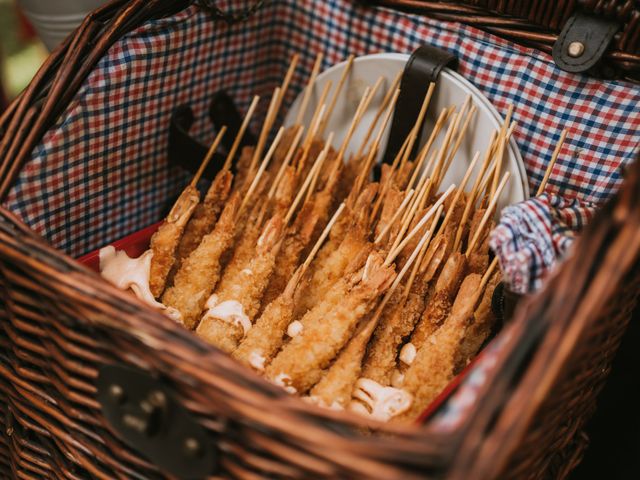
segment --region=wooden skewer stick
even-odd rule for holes
[[[280,93],[280,87],[276,87],[272,96],[262,129],[259,135],[258,141],[254,151],[250,166],[248,171],[253,172],[257,166],[258,162],[262,155],[267,139],[271,127],[275,118],[275,111]]]
[[[559,140],[552,155],[551,161],[547,167],[544,177],[537,191],[536,196],[541,195],[544,191],[556,162],[567,135],[568,131],[566,128],[562,132]]]
[[[330,220],[325,227],[306,259],[302,265],[302,276],[308,268],[315,257],[317,253],[326,239],[334,225],[338,219],[345,207],[344,201],[338,208]]]
[[[510,127],[507,132],[505,139],[504,138],[505,144],[505,150],[509,142],[511,136],[513,132],[517,126],[517,122],[512,121]],[[481,207],[485,207],[488,201],[486,194],[481,200],[480,205]],[[496,167],[494,166],[491,171],[492,171],[494,176],[495,176]],[[485,191],[485,187],[481,188],[480,192]],[[495,148],[497,149],[500,144],[496,144]],[[496,153],[494,150],[494,154]]]
[[[324,148],[314,162],[297,194],[288,211],[284,222],[286,226],[291,219],[311,182],[316,171],[320,169],[326,157],[331,144],[327,142]]]
[[[413,172],[410,180],[408,184],[408,188],[412,188],[419,174],[422,169],[422,165],[427,157],[433,144],[444,124],[448,115],[448,109],[443,109],[440,114],[432,131],[428,140],[422,150]]]
[[[318,168],[315,172],[313,176],[307,191],[306,195],[305,200],[309,200],[313,194],[315,190],[315,186],[318,178],[320,174],[320,169]],[[330,150],[334,135],[334,132],[331,132],[329,135],[324,147],[323,151],[326,150],[325,156],[328,155],[329,150]]]
[[[445,173],[446,173],[454,158],[457,153],[468,128],[470,122],[477,109],[475,105],[473,105],[467,114],[458,136],[453,146],[445,163],[445,165],[438,180],[438,184],[441,183]]]
[[[319,53],[316,58],[311,74],[308,81],[300,108],[298,112],[295,120],[295,124],[297,125],[301,124],[310,100],[312,90],[320,70],[323,58],[323,54]]]
[[[359,121],[361,113],[365,104],[367,103],[367,100],[371,91],[371,87],[366,87],[359,103],[357,107],[346,135],[340,147],[338,154],[339,158],[343,156],[345,151]]]
[[[312,145],[312,141],[308,141],[308,139],[313,139],[316,135],[319,122],[317,121],[310,125],[307,137],[303,143],[303,152],[299,159],[298,158],[297,171],[300,172],[303,170],[307,160]],[[321,118],[326,108],[326,105],[321,105],[320,109],[319,118]]]
[[[405,286],[403,293],[403,298],[406,299],[414,282],[426,252],[437,225],[437,223],[442,214],[443,208],[444,208],[442,204],[435,213],[433,220],[429,229],[425,236],[427,239],[422,248],[415,263],[409,278]]]
[[[325,102],[332,85],[332,81],[329,80],[326,84],[322,91],[316,108],[314,112],[310,123],[310,127],[315,125],[314,131],[315,133],[311,136],[311,128],[303,144],[306,149],[307,144],[311,143],[316,137],[321,136],[320,130],[319,129],[322,122],[323,118],[326,118],[326,111],[327,107]]]
[[[441,177],[444,178],[444,161],[446,157],[446,153],[454,132],[457,121],[460,117],[459,113],[453,113],[451,121],[443,142],[438,154],[433,173],[430,180],[428,189],[421,199],[421,203],[419,208],[423,208],[424,204],[430,197],[433,190],[437,191],[440,185]]]
[[[495,193],[498,183],[500,175],[501,175],[503,158],[506,145],[506,136],[508,128],[510,125],[513,112],[513,104],[510,104],[508,108],[507,114],[504,122],[500,131],[498,148],[497,157],[497,167],[495,170],[492,184],[491,189],[491,197]]]
[[[412,188],[406,194],[400,205],[387,224],[375,239],[374,243],[377,244],[381,242],[392,227],[395,223],[400,215],[405,209],[411,198],[415,192]]]
[[[279,111],[291,81],[296,69],[297,65],[299,61],[299,54],[295,53],[292,57],[290,64],[284,78],[283,82],[281,86],[281,90],[276,107],[276,116]]]
[[[408,144],[409,137],[408,135],[393,161],[390,168],[390,172],[389,177],[382,187],[382,191],[378,195],[375,202],[370,219],[372,220],[376,218],[383,201],[393,181],[393,173],[399,161],[403,154],[404,150]]]
[[[277,188],[283,176],[287,166],[289,165],[297,148],[298,144],[302,138],[303,130],[303,126],[297,126],[297,131],[295,136],[288,150],[284,160],[281,165],[266,198],[270,199],[274,196]]]
[[[493,150],[498,133],[493,131],[489,142],[489,146],[485,154],[481,168],[469,193],[463,214],[457,230],[454,242],[453,251],[457,251],[462,239],[464,227],[468,219],[473,205],[475,205],[475,199],[483,180],[491,161]]]
[[[383,82],[383,77],[379,77],[373,87],[367,87],[359,104],[351,124],[338,152],[338,158],[343,159],[351,139],[369,105]]]
[[[411,155],[413,148],[422,128],[423,122],[435,88],[435,82],[430,84],[422,104],[415,124],[411,132],[409,144],[400,163],[400,169],[408,160]]]
[[[485,212],[477,229],[466,250],[465,255],[468,257],[473,250],[480,236],[481,231],[483,230],[486,224],[493,215],[493,212],[500,196],[510,177],[510,172],[507,171],[504,175],[496,191],[492,197],[488,207]]]
[[[282,137],[285,129],[281,127],[278,132],[268,151],[257,172],[237,212],[236,218],[240,218],[242,212],[247,203],[250,199],[254,191],[257,186],[259,181],[271,159],[274,153],[276,148]]]
[[[431,207],[414,228],[402,241],[398,246],[389,253],[384,263],[388,265],[393,262],[399,253],[405,248],[408,243],[415,235],[434,214],[437,210],[439,206],[443,204],[446,199],[455,188],[455,185],[452,184]]]
[[[450,220],[455,210],[455,206],[459,200],[463,193],[467,183],[478,161],[480,155],[477,151],[467,169],[458,189],[455,194],[452,201],[451,206],[448,210],[442,223],[439,228],[438,233],[443,232],[445,228]]]
[[[260,97],[256,95],[253,99],[245,116],[231,148],[226,158],[223,166],[223,170],[228,170],[236,154],[246,130],[258,104]]]
[[[190,186],[195,187],[200,179],[206,168],[209,163],[213,157],[219,145],[227,130],[227,126],[223,126],[218,133],[210,147],[204,159],[190,183]]]
[[[426,232],[417,244],[407,261],[398,274],[391,285],[369,321],[365,327],[366,331],[372,333],[379,320],[380,317],[386,305],[391,298],[409,269],[412,266],[420,252],[423,248],[430,238],[430,232]]]
[[[356,192],[359,193],[365,178],[368,174],[378,151],[382,138],[392,114],[394,110],[395,104],[399,95],[400,91],[396,90],[392,98],[382,123],[374,140],[364,164],[361,172],[356,181]]]
[[[399,72],[394,79],[384,98],[377,111],[373,120],[370,125],[355,157],[356,158],[360,157],[363,153],[378,122],[380,118],[383,114],[387,107],[394,93],[398,87],[402,73],[403,72]]]
[[[346,80],[351,70],[352,66],[355,57],[352,53],[348,58],[340,79],[333,94],[323,121],[322,121],[318,130],[318,135],[322,136],[326,128],[328,122],[331,117],[339,96]]]

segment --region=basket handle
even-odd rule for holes
[[[209,12],[213,19],[223,21],[230,25],[246,21],[249,18],[262,8],[266,2],[265,0],[257,0],[249,7],[243,10],[227,12],[222,11],[216,4],[216,0],[199,0],[197,3],[201,9]]]
[[[190,135],[189,131],[194,122],[194,115],[191,108],[187,105],[180,105],[174,109],[170,120],[168,140],[168,164],[182,168],[192,173],[196,172],[203,161],[208,151],[208,147],[202,144]],[[229,129],[221,142],[227,151],[231,150],[232,145],[242,122],[242,117],[230,96],[224,90],[215,93],[209,108],[209,117],[217,132],[224,126]],[[212,180],[225,162],[226,157],[216,152],[203,173],[204,178]],[[247,128],[241,142],[239,152],[244,146],[256,144],[255,136]]]
[[[404,69],[400,85],[400,94],[396,103],[386,151],[383,157],[383,162],[388,163],[392,162],[407,136],[417,120],[421,106],[421,101],[416,101],[426,95],[430,83],[436,82],[442,69],[446,66],[456,69],[457,61],[455,55],[447,51],[428,45],[422,45],[413,52]],[[421,132],[420,128],[414,149],[417,150],[420,140]]]

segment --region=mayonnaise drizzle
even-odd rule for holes
[[[411,365],[415,359],[416,355],[416,347],[411,343],[406,343],[402,348],[400,352],[399,359],[407,365]]]
[[[340,411],[344,410],[343,406],[335,400],[329,406],[322,398],[315,396],[309,396],[302,397],[302,400],[306,401],[309,403],[331,410]]]
[[[398,370],[394,370],[391,377],[391,385],[396,388],[401,388],[403,385],[405,376],[402,372]]]
[[[151,263],[153,255],[153,250],[148,250],[137,258],[130,258],[124,250],[116,251],[115,247],[111,246],[103,247],[99,252],[99,259],[101,276],[118,288],[125,290],[131,290],[138,298],[151,307],[159,309],[174,321],[181,322],[182,317],[179,311],[174,308],[168,308],[160,302],[156,301],[150,290],[149,284]]]
[[[291,385],[291,377],[285,373],[281,373],[276,376],[273,382],[277,385],[283,388],[288,393],[293,394],[297,393],[296,388]]]
[[[234,300],[229,300],[218,303],[220,301],[215,293],[208,298],[205,307],[208,309],[203,318],[216,318],[230,324],[235,324],[241,326],[243,331],[243,337],[246,336],[252,325],[250,320],[244,312],[242,304]]]
[[[400,414],[408,410],[412,402],[412,396],[407,391],[392,387],[385,387],[370,379],[364,378],[360,378],[356,383],[356,387],[354,391],[353,397],[367,405],[370,409],[369,416],[380,421],[387,421],[391,418]],[[355,411],[362,411],[357,405],[353,405],[349,408]]]
[[[250,352],[249,359],[249,363],[252,367],[261,372],[264,371],[266,358],[257,351],[255,350]]]
[[[303,324],[299,321],[295,321],[291,322],[288,326],[287,331],[287,335],[292,338],[293,338],[300,334],[303,330]]]

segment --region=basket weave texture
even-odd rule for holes
[[[582,428],[590,414],[637,297],[640,278],[640,164],[633,165],[623,189],[594,220],[575,247],[574,254],[543,291],[526,302],[498,340],[501,344],[480,388],[480,398],[452,428],[443,428],[444,416],[422,426],[378,426],[347,415],[320,410],[291,397],[236,364],[231,359],[104,282],[99,277],[48,244],[8,210],[0,206],[0,424],[0,472],[5,476],[32,478],[166,478],[165,474],[121,441],[108,427],[96,398],[95,378],[101,364],[133,365],[153,373],[174,391],[176,397],[214,437],[222,454],[219,475],[236,477],[333,478],[564,478],[579,459],[585,444]],[[54,54],[24,94],[0,120],[0,132],[5,132],[0,143],[0,168],[14,181],[26,159],[7,151],[18,135],[29,150],[42,136],[107,49],[117,38],[150,19],[184,7],[184,2],[117,1],[93,14],[70,40]],[[363,428],[380,428],[384,434],[363,435]],[[457,395],[465,394],[464,384]]]

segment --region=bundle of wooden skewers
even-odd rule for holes
[[[255,96],[223,166],[202,199],[195,184],[225,133],[224,127],[218,134],[203,165],[152,238],[149,251],[134,260],[108,246],[100,252],[102,276],[160,310],[271,381],[313,403],[330,408],[352,410],[382,421],[413,421],[477,353],[495,328],[490,299],[501,276],[495,260],[491,262],[488,241],[497,203],[510,177],[502,171],[504,150],[515,125],[508,116],[500,131],[495,132],[486,153],[477,152],[458,186],[441,184],[449,167],[453,162],[476,110],[469,97],[463,105],[444,108],[423,147],[417,150],[417,141],[435,86],[430,85],[416,122],[392,164],[383,164],[379,181],[372,181],[372,171],[399,94],[399,75],[390,86],[361,144],[346,158],[353,134],[383,83],[382,78],[365,91],[341,145],[333,146],[334,132],[324,134],[354,58],[350,58],[335,89],[326,85],[308,126],[301,125],[321,63],[318,56],[293,127],[280,127],[268,149],[267,143],[296,65],[295,56],[282,85],[275,90],[256,146],[237,149],[259,101]],[[445,138],[437,149],[435,140],[441,132]]]

